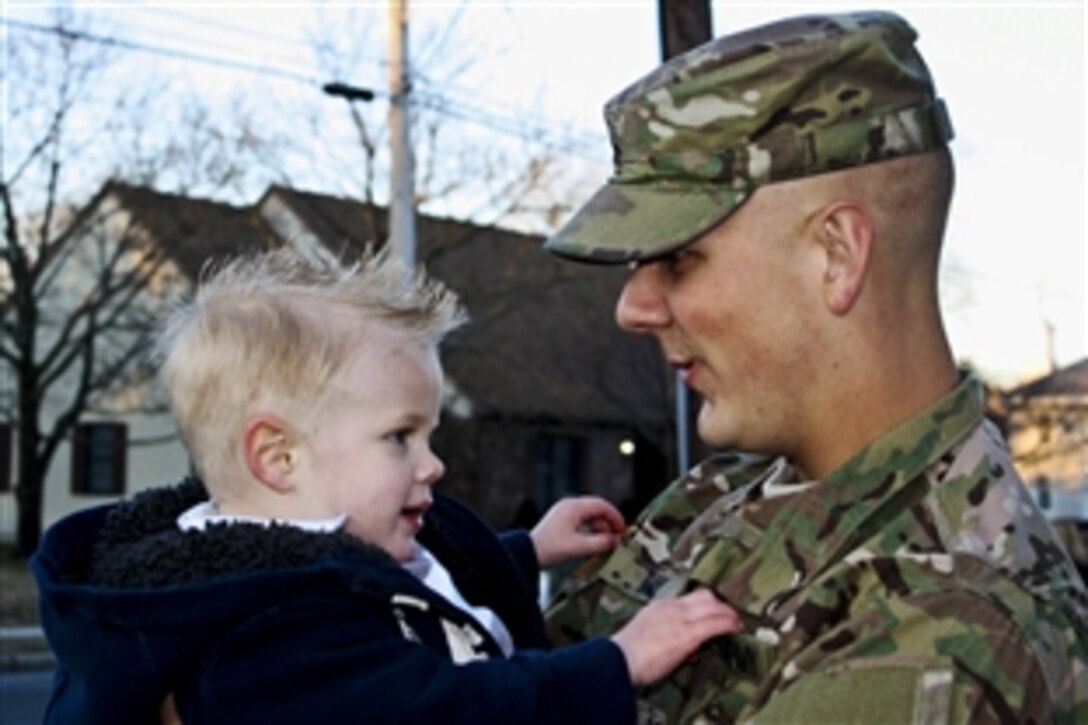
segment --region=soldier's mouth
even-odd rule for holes
[[[689,360],[673,359],[668,362],[679,372],[683,384],[689,387],[693,387],[693,380],[697,370],[695,360]]]

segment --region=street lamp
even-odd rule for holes
[[[390,118],[390,149],[392,160],[390,206],[389,242],[396,256],[404,263],[407,270],[414,270],[416,264],[414,206],[414,190],[413,167],[407,129],[407,84],[402,71],[392,84]],[[324,84],[321,88],[327,95],[347,99],[364,144],[369,148],[370,140],[366,137],[363,122],[354,105],[355,101],[372,102],[377,95],[373,90],[336,81]],[[406,33],[406,26],[400,24],[401,33]]]
[[[371,102],[375,97],[375,93],[369,89],[352,86],[339,82],[331,82],[323,85],[322,90],[327,94],[331,96],[341,97],[349,101],[357,101]]]

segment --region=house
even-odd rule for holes
[[[448,466],[442,487],[472,503],[495,527],[529,523],[553,500],[568,493],[596,492],[634,511],[665,483],[672,468],[670,374],[653,341],[621,332],[612,321],[612,309],[624,276],[622,269],[589,269],[557,260],[542,252],[540,237],[424,215],[417,219],[418,261],[459,294],[473,321],[450,337],[441,352],[447,377],[443,420],[433,444]],[[160,310],[168,295],[190,288],[209,260],[289,243],[306,253],[349,258],[386,236],[387,210],[374,205],[274,186],[251,207],[237,207],[111,182],[81,212],[87,238],[135,230],[134,254],[163,254],[148,309]],[[45,492],[44,525],[72,510],[175,479],[187,470],[187,459],[167,414],[147,400],[162,399],[159,390],[142,388],[85,415],[76,433],[55,457]],[[0,493],[0,538],[13,538],[14,502],[10,491]],[[10,470],[13,447],[0,430],[0,464]]]
[[[76,304],[101,283],[96,273],[113,254],[124,258],[117,266],[119,274],[141,267],[152,270],[138,300],[129,305],[108,339],[96,342],[98,358],[106,362],[114,352],[140,351],[138,332],[125,337],[125,329],[138,329],[146,316],[160,316],[171,296],[187,288],[207,259],[282,243],[251,209],[166,194],[115,182],[106,184],[69,222],[75,239],[53,263],[50,286],[41,296],[43,325],[38,339],[41,352],[63,332],[63,324]],[[43,494],[43,525],[79,508],[175,478],[187,469],[187,460],[161,399],[148,386],[116,374],[118,385],[105,388],[53,456]],[[0,540],[14,540],[16,513],[14,482],[16,443],[13,430],[14,374],[6,365],[0,365]],[[70,402],[77,375],[68,374],[51,387],[43,406],[42,427],[48,430]]]
[[[1042,507],[1054,521],[1071,520],[1088,521],[1088,358],[1008,391],[1001,397],[1004,410],[1004,423],[1015,465]]]

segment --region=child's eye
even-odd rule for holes
[[[398,445],[406,445],[411,434],[411,430],[406,428],[393,431],[386,435],[387,440]]]

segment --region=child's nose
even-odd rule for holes
[[[416,477],[418,482],[425,485],[432,485],[444,475],[445,470],[445,466],[442,460],[429,449],[418,467]]]

